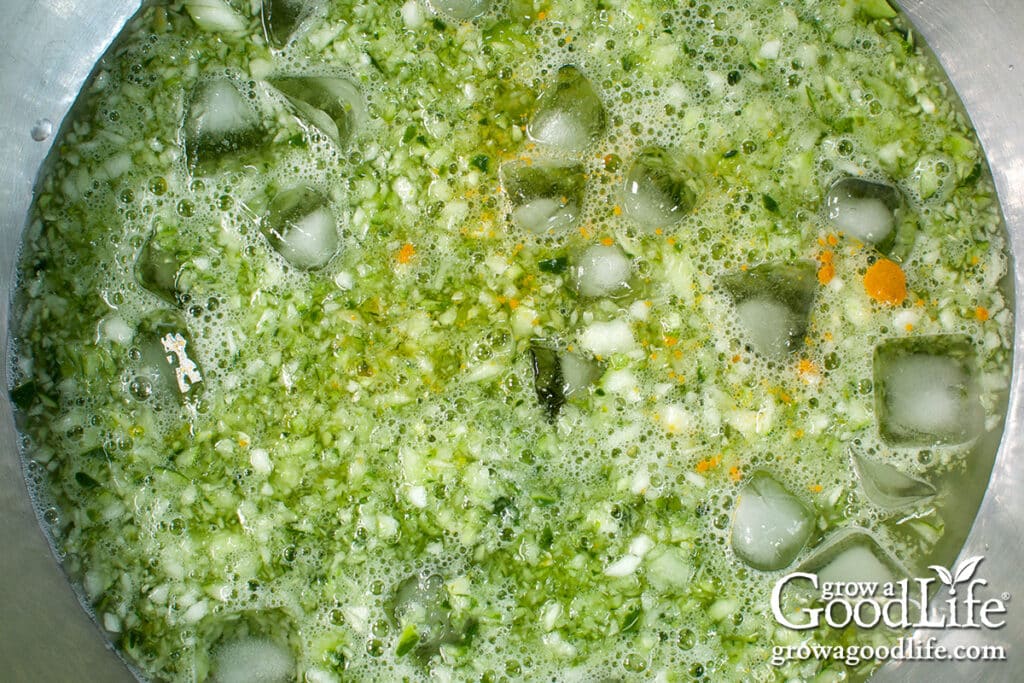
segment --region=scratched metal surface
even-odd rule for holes
[[[43,119],[59,124],[97,60],[138,5],[138,0],[0,0],[0,108],[0,236],[7,245],[0,252],[0,292],[11,291],[15,250],[24,223],[35,175],[54,137],[35,142],[31,131]],[[0,680],[43,683],[84,680],[115,683],[133,680],[125,667],[106,647],[94,624],[88,619],[54,561],[27,500],[9,402],[5,392],[0,397]],[[1024,8],[1020,0],[902,0],[902,4],[939,57],[965,103],[988,154],[1011,236],[1014,255],[1024,255],[1024,133],[1018,121],[1024,109]],[[961,557],[987,555],[979,571],[994,586],[1011,593],[1008,626],[1000,631],[968,634],[984,644],[1007,644],[1011,658],[1007,663],[983,665],[888,665],[875,678],[880,681],[899,682],[941,680],[980,681],[1024,681],[1024,605],[1015,605],[1015,598],[1024,603],[1024,542],[1017,528],[1024,518],[1024,369],[1024,312],[1019,298],[1016,307],[1016,351],[1008,422],[984,502]],[[0,360],[6,368],[8,298],[0,295]],[[1024,272],[1018,268],[1014,275],[1014,291],[1024,288]],[[954,633],[933,634],[951,645]]]

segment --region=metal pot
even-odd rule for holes
[[[10,292],[14,278],[14,263],[36,175],[63,118],[93,66],[139,4],[138,0],[0,0],[6,25],[0,28],[0,225],[0,292]],[[0,551],[0,678],[13,681],[133,681],[125,665],[109,650],[95,625],[89,620],[53,558],[27,498],[9,399],[5,391],[0,398]],[[1024,49],[1017,33],[1024,30],[1024,4],[1017,0],[987,0],[981,4],[951,0],[901,0],[902,5],[939,58],[963,100],[987,152],[1016,258],[1024,257],[1024,132],[1018,119],[1024,110]],[[1010,593],[1006,627],[996,631],[932,633],[944,644],[973,642],[1006,646],[1010,661],[981,664],[891,662],[875,676],[882,681],[960,680],[1009,681],[1024,678],[1024,608],[1013,599],[1024,595],[1024,543],[1017,528],[1024,515],[1024,297],[1016,297],[1016,348],[1007,422],[986,495],[961,556],[985,555],[982,573],[994,589]],[[0,362],[7,367],[8,295],[0,296]],[[1024,266],[1013,269],[1014,291],[1024,290]]]

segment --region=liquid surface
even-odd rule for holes
[[[130,24],[85,91],[40,187],[24,249],[16,305],[13,399],[20,411],[29,480],[59,556],[110,639],[142,675],[157,680],[283,681],[400,680],[770,680],[867,675],[873,665],[809,661],[770,666],[771,648],[809,637],[779,628],[767,607],[773,584],[804,565],[831,579],[919,572],[973,516],[952,494],[954,483],[986,466],[973,446],[999,429],[1012,345],[1012,317],[999,287],[1008,263],[999,215],[979,145],[936,68],[885,1],[707,3],[446,0],[405,4],[193,1],[148,5]],[[816,642],[885,642],[887,633],[809,632]]]

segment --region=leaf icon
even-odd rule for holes
[[[944,584],[950,587],[952,591],[954,584],[954,580],[950,571],[943,567],[938,565],[931,565],[929,568],[934,570]]]
[[[953,581],[955,583],[959,583],[967,581],[972,577],[977,567],[983,560],[985,556],[974,556],[963,561],[957,568]]]

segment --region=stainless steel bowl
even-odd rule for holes
[[[139,5],[138,0],[0,0],[0,150],[0,292],[10,292],[14,278],[14,261],[31,198],[33,182],[55,134],[92,67]],[[130,681],[134,679],[114,653],[107,649],[97,627],[89,620],[53,558],[29,503],[18,453],[18,441],[6,392],[0,396],[0,679],[11,681]],[[1024,3],[1019,0],[901,0],[904,7],[939,58],[965,104],[988,155],[1009,230],[1014,258],[1024,257],[1024,36]],[[1016,316],[1016,350],[1007,422],[987,493],[961,556],[986,555],[982,573],[992,587],[1010,594],[1006,627],[996,631],[934,633],[945,644],[970,641],[1007,646],[1009,661],[983,664],[890,663],[875,678],[884,681],[1024,681],[1024,603],[1024,551],[1019,525],[1024,522],[1024,301],[1024,265],[1013,269]],[[8,295],[0,295],[0,362],[7,368]]]

